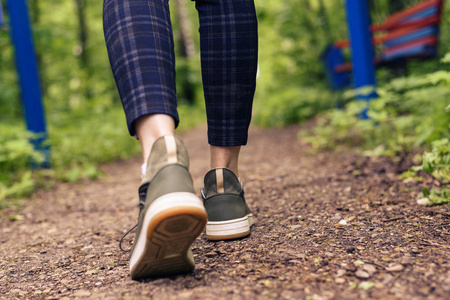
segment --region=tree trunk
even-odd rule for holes
[[[188,16],[186,5],[186,0],[175,0],[176,4],[177,18],[180,32],[179,36],[180,44],[180,56],[187,58],[192,58],[195,54],[195,50],[194,45],[191,28],[193,27]]]
[[[75,55],[79,56],[81,74],[82,79],[85,97],[88,99],[92,98],[90,87],[90,68],[89,55],[88,51],[86,47],[88,40],[88,28],[85,14],[86,10],[86,0],[75,0],[77,17],[79,26],[78,31],[78,38],[79,44],[76,50]]]
[[[182,72],[181,76],[178,77],[181,82],[180,86],[181,88],[179,91],[181,97],[179,98],[184,98],[190,104],[194,103],[195,97],[195,89],[193,84],[190,79],[189,72],[191,72],[188,61],[195,56],[195,49],[192,34],[192,25],[188,15],[188,11],[186,5],[186,0],[175,0],[176,8],[176,14],[177,20],[179,33],[178,38],[179,54],[183,59],[184,61],[182,65],[182,69],[177,69]]]
[[[389,14],[392,14],[401,10],[411,5],[418,1],[404,0],[400,0],[402,1],[396,0],[388,0],[388,4]]]
[[[85,15],[85,6],[86,8],[85,0],[75,0],[76,7],[77,11],[77,16],[79,28],[78,36],[79,42],[79,48],[76,54],[80,56],[81,66],[83,67],[87,67],[88,65],[88,57],[86,52],[86,46],[88,38],[87,27]]]
[[[325,35],[327,41],[331,42],[332,39],[330,26],[329,23],[325,5],[324,4],[323,0],[319,0],[319,14],[320,18],[323,28]]]

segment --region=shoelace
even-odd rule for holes
[[[127,250],[125,249],[123,249],[122,244],[126,236],[130,233],[135,229],[137,228],[138,224],[137,224],[134,226],[125,233],[122,237],[119,242],[119,247],[121,251],[126,252],[131,252],[131,248]]]
[[[127,235],[131,233],[133,230],[137,228],[138,224],[138,223],[135,225],[125,233],[122,237],[119,242],[119,249],[124,252],[131,252],[131,248],[127,250],[122,247],[123,242]],[[140,202],[138,206],[139,208],[140,213],[144,207],[145,203],[145,194],[143,195],[144,197],[141,197],[141,190],[140,193]]]

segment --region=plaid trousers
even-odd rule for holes
[[[254,0],[195,0],[199,18],[200,45],[202,76],[208,124],[208,143],[217,146],[234,146],[245,145],[247,141],[256,81],[258,46],[257,23]],[[131,135],[135,135],[134,122],[143,115],[160,113],[172,116],[178,127],[179,117],[177,112],[174,45],[168,0],[104,0],[103,13],[104,32],[109,58],[126,116],[128,128]]]

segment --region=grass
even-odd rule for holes
[[[98,165],[119,159],[125,159],[138,154],[140,150],[139,142],[129,136],[123,111],[119,105],[105,110],[90,114],[86,113],[62,112],[52,114],[48,116],[48,126],[49,142],[51,149],[51,169],[35,170],[31,168],[32,162],[39,163],[43,161],[42,154],[35,152],[29,140],[33,136],[27,132],[22,123],[4,124],[0,122],[0,208],[21,204],[20,199],[30,195],[39,188],[51,187],[56,181],[69,182],[74,182],[84,179],[96,179],[103,176],[102,172],[98,169]],[[179,112],[181,121],[177,133],[183,132],[204,122],[206,118],[203,107],[196,105],[179,105]]]

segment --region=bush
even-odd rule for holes
[[[257,125],[265,127],[279,127],[290,124],[302,122],[311,118],[318,113],[335,106],[335,102],[331,93],[317,88],[289,88],[277,93],[270,93],[268,97],[264,99],[258,99],[255,103],[255,115],[254,120]]]
[[[336,149],[347,146],[355,146],[368,155],[388,155],[392,156],[404,152],[408,152],[419,147],[430,147],[434,140],[448,137],[450,126],[450,115],[444,109],[448,104],[448,100],[450,96],[450,72],[439,71],[426,76],[418,76],[396,79],[377,90],[379,96],[368,104],[363,101],[354,101],[347,104],[343,110],[331,110],[319,117],[317,126],[310,133],[306,134],[306,139],[315,149]],[[364,120],[358,117],[360,112],[367,107],[370,119]]]
[[[38,164],[43,162],[44,158],[42,154],[35,151],[29,140],[36,137],[29,133],[20,125],[2,125],[0,128],[0,209],[6,206],[5,198],[10,197],[15,197],[28,195],[34,188],[36,183],[31,176],[30,165],[34,163]]]
[[[419,196],[418,204],[434,205],[439,204],[450,203],[450,188],[447,186],[450,182],[450,141],[447,137],[433,142],[433,149],[424,153],[422,157],[422,166],[411,168],[415,172],[422,170],[432,175],[436,181],[441,182],[441,188],[437,189],[430,189],[424,188],[422,192]]]
[[[95,179],[103,175],[98,168],[99,164],[105,163],[117,159],[125,159],[140,152],[139,142],[129,136],[123,111],[120,106],[114,106],[99,113],[86,113],[62,112],[49,116],[48,120],[49,128],[49,138],[48,142],[51,146],[51,169],[45,170],[35,170],[29,169],[33,162],[40,164],[44,158],[42,154],[35,151],[29,140],[35,136],[16,124],[8,125],[0,123],[0,208],[10,205],[15,199],[29,195],[37,188],[46,185],[51,185],[55,180],[69,182],[73,182],[83,179]],[[180,105],[179,112],[181,120],[179,132],[197,125],[205,120],[204,111],[200,105]]]
[[[393,156],[409,152],[420,148],[432,150],[424,152],[422,158],[422,166],[413,168],[406,176],[411,176],[420,170],[430,173],[435,179],[441,183],[441,188],[428,190],[424,188],[419,200],[419,204],[431,205],[435,204],[450,203],[450,190],[448,186],[450,179],[450,107],[449,103],[450,93],[450,72],[442,70],[427,75],[407,77],[396,79],[377,90],[379,97],[369,102],[355,101],[348,103],[343,110],[330,110],[318,118],[317,125],[311,132],[302,133],[306,140],[316,149],[330,149],[334,150],[351,147],[367,155],[384,155]],[[369,119],[365,120],[358,117],[363,110],[368,110]],[[442,60],[445,64],[450,62],[450,53]],[[354,92],[350,92],[348,96],[354,97]]]

